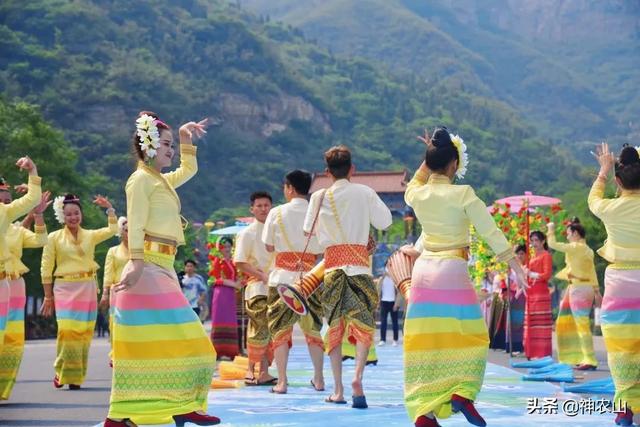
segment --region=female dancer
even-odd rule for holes
[[[231,250],[233,243],[230,238],[223,237],[215,243],[220,255],[212,257],[210,276],[215,279],[213,290],[211,312],[212,323],[211,340],[216,351],[218,358],[223,357],[232,358],[239,354],[238,341],[238,327],[236,311],[236,289],[242,288],[237,276],[237,271],[231,255]]]
[[[526,296],[524,331],[524,350],[527,358],[540,358],[552,355],[552,319],[551,298],[548,283],[552,275],[552,259],[544,233],[540,231],[532,231],[530,235],[530,241],[535,253],[529,264],[528,274],[530,288]]]
[[[109,308],[109,335],[111,344],[113,344],[113,327],[114,305],[114,299],[115,293],[111,292],[111,287],[120,281],[121,276],[125,266],[129,259],[127,217],[120,217],[118,220],[118,236],[120,240],[120,244],[109,249],[106,256],[103,279],[103,290],[100,302],[100,308],[104,309]],[[109,357],[111,367],[112,365],[112,356],[110,351]]]
[[[560,310],[556,323],[556,331],[558,347],[558,360],[563,363],[577,365],[577,370],[595,370],[597,366],[597,360],[594,352],[589,315],[595,298],[597,305],[601,303],[602,298],[599,291],[595,267],[593,250],[587,246],[585,239],[586,233],[584,228],[576,217],[567,227],[566,232],[568,243],[558,243],[555,238],[555,226],[552,222],[548,224],[548,243],[551,248],[566,254],[566,267],[556,277],[563,280],[568,280],[569,284],[560,305]]]
[[[113,375],[110,408],[104,427],[122,427],[143,424],[163,424],[175,422],[178,427],[188,422],[198,425],[214,425],[221,421],[217,418],[206,414],[207,394],[215,366],[215,351],[198,317],[181,291],[173,265],[177,246],[185,243],[180,213],[180,202],[175,189],[189,180],[197,172],[196,149],[192,144],[192,135],[203,136],[206,120],[199,123],[189,122],[179,129],[180,141],[181,165],[176,171],[162,174],[162,170],[170,166],[174,153],[173,136],[170,128],[152,112],[141,112],[136,122],[136,131],[133,137],[133,147],[139,161],[136,169],[126,184],[129,252],[130,260],[123,272],[120,281],[111,287],[116,293],[114,304]]]
[[[26,299],[25,282],[22,276],[30,270],[21,262],[23,248],[41,248],[47,243],[47,233],[42,214],[49,204],[50,192],[44,192],[40,202],[30,213],[22,225],[15,223],[10,225],[5,236],[10,258],[5,261],[5,272],[9,285],[9,302],[4,344],[1,348],[0,355],[2,362],[2,369],[0,369],[0,400],[8,400],[14,386],[24,351],[24,311]],[[9,186],[3,181],[0,187],[0,203],[7,206],[13,201]],[[28,230],[35,219],[35,232]]]
[[[418,138],[427,144],[425,159],[407,187],[405,200],[414,210],[423,230],[423,250],[413,269],[411,289],[404,330],[405,404],[410,417],[418,427],[438,427],[436,417],[445,418],[460,410],[469,422],[480,427],[487,424],[475,409],[473,402],[481,387],[485,370],[489,339],[474,287],[468,275],[467,265],[470,223],[474,225],[479,234],[488,242],[500,261],[506,261],[518,274],[518,281],[521,287],[526,286],[524,272],[515,259],[509,244],[487,211],[485,203],[480,200],[470,186],[451,184],[455,176],[461,177],[467,169],[466,148],[458,135],[450,135],[446,128],[437,128],[432,137]]]
[[[22,157],[15,163],[19,168],[28,171],[29,175],[28,188],[27,194],[23,197],[8,204],[0,204],[0,353],[4,345],[4,338],[7,321],[7,315],[9,311],[10,290],[5,269],[4,260],[9,259],[9,249],[7,245],[6,237],[7,231],[11,223],[20,217],[26,214],[37,205],[42,194],[41,189],[41,180],[38,176],[36,166],[31,159],[27,157]]]
[[[108,218],[108,226],[97,230],[86,230],[81,227],[83,216],[80,200],[77,195],[67,194],[54,199],[54,211],[58,220],[65,227],[49,234],[47,243],[43,251],[41,265],[42,284],[44,289],[44,302],[41,309],[41,314],[47,317],[51,316],[55,307],[58,328],[57,341],[57,356],[54,363],[55,375],[53,381],[54,387],[60,388],[67,383],[72,390],[79,389],[85,378],[88,364],[88,354],[94,332],[97,310],[97,284],[95,276],[99,267],[94,258],[95,246],[117,234],[117,220],[111,203],[104,196],[96,196],[93,203],[107,210]]]
[[[607,241],[597,253],[610,263],[605,273],[605,291],[602,303],[602,330],[608,355],[608,363],[616,389],[614,401],[622,404],[622,411],[618,414],[615,421],[617,425],[630,426],[633,422],[633,413],[640,410],[640,336],[640,298],[637,293],[640,288],[640,209],[640,155],[634,147],[625,146],[616,162],[607,144],[602,142],[597,154],[600,170],[589,194],[588,203],[591,212],[603,222],[607,231]],[[604,195],[607,180],[611,170],[615,170],[615,181],[619,191],[619,197],[607,200]]]

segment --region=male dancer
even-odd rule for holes
[[[329,189],[314,192],[304,223],[304,232],[316,234],[320,245],[324,249],[325,275],[322,299],[324,312],[329,324],[329,329],[325,340],[331,361],[334,383],[334,393],[325,400],[330,403],[345,403],[342,376],[341,343],[345,332],[350,342],[356,344],[356,370],[352,384],[354,408],[367,408],[362,384],[363,374],[369,349],[372,343],[375,329],[374,312],[379,298],[371,274],[371,268],[367,246],[370,226],[380,229],[387,229],[392,223],[391,212],[374,191],[367,186],[351,183],[350,179],[355,169],[351,161],[351,153],[345,145],[332,147],[325,154],[326,169],[333,182]],[[319,209],[319,213],[316,221],[316,214]]]
[[[276,253],[275,266],[269,277],[268,315],[270,331],[278,373],[278,382],[271,392],[282,394],[287,393],[287,376],[286,372],[289,350],[292,344],[293,325],[298,321],[305,336],[314,369],[314,376],[310,383],[318,391],[324,390],[323,365],[324,344],[320,333],[322,326],[322,304],[317,290],[307,301],[310,307],[310,313],[302,318],[287,307],[279,297],[276,287],[279,283],[292,284],[313,267],[321,250],[315,237],[307,238],[302,229],[308,206],[307,196],[312,180],[311,174],[305,171],[295,170],[286,174],[283,190],[287,203],[271,210],[265,222],[262,238],[268,251]]]
[[[270,352],[270,338],[267,319],[267,290],[268,276],[272,261],[272,256],[267,251],[261,239],[265,221],[272,205],[272,198],[268,192],[255,192],[250,196],[251,204],[250,210],[256,220],[239,233],[237,237],[234,261],[238,270],[248,276],[248,282],[245,292],[245,299],[246,309],[249,319],[247,338],[249,365],[245,380],[246,385],[272,385],[276,383],[277,379],[269,375],[268,368],[272,359]],[[254,377],[256,363],[260,363],[260,370],[258,378]]]

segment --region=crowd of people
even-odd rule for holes
[[[112,385],[110,405],[104,427],[130,427],[138,424],[215,425],[221,420],[207,413],[207,397],[217,358],[240,354],[236,313],[236,291],[241,289],[248,319],[247,348],[249,363],[244,382],[249,386],[267,386],[274,395],[288,393],[287,366],[294,324],[298,324],[304,334],[313,373],[310,385],[318,392],[325,391],[324,354],[328,353],[334,389],[323,398],[327,404],[346,404],[342,370],[344,342],[351,346],[356,370],[351,382],[351,407],[358,409],[368,408],[363,376],[374,341],[377,308],[381,308],[381,346],[386,342],[387,315],[391,315],[394,345],[398,345],[398,311],[402,301],[392,275],[383,274],[377,287],[372,278],[370,229],[386,230],[392,223],[391,211],[371,188],[350,181],[354,168],[350,150],[343,145],[330,148],[323,155],[332,186],[309,195],[313,175],[297,168],[284,175],[282,190],[286,203],[274,208],[271,194],[257,190],[250,195],[250,209],[255,220],[234,239],[224,237],[215,242],[212,262],[211,335],[207,335],[198,315],[208,288],[195,272],[196,262],[188,260],[180,281],[174,269],[176,248],[185,243],[180,200],[175,190],[197,174],[197,149],[191,141],[206,134],[206,120],[186,123],[179,128],[180,167],[167,173],[175,153],[172,129],[153,112],[140,112],[131,144],[139,163],[125,184],[127,215],[118,219],[110,200],[98,194],[92,202],[106,210],[106,227],[93,230],[83,228],[83,201],[73,193],[55,198],[43,191],[35,163],[25,156],[16,165],[29,173],[28,185],[19,187],[26,194],[13,201],[9,184],[0,182],[0,292],[0,398],[9,399],[24,348],[25,265],[20,262],[23,248],[44,247],[41,266],[44,301],[40,313],[57,318],[58,330],[53,386],[80,389],[86,377],[88,356],[98,309],[110,311]],[[602,305],[602,327],[617,399],[627,407],[614,421],[619,425],[631,425],[634,410],[640,409],[640,360],[638,330],[640,267],[640,157],[637,149],[625,145],[617,158],[603,142],[596,153],[601,168],[588,196],[589,209],[604,223],[609,238],[597,253],[610,263],[605,274],[605,296],[600,296],[592,250],[585,244],[586,230],[576,219],[566,229],[566,244],[556,240],[554,224],[531,233],[531,259],[527,246],[512,248],[471,186],[456,183],[466,172],[468,161],[464,140],[442,127],[419,138],[426,147],[422,163],[407,186],[405,196],[423,230],[415,247],[401,249],[414,261],[403,329],[405,405],[411,421],[420,427],[439,427],[438,420],[459,412],[473,425],[487,425],[474,404],[482,385],[489,348],[504,348],[532,359],[552,355],[552,316],[549,283],[553,273],[549,248],[565,253],[566,267],[556,276],[569,282],[556,323],[558,359],[584,371],[597,368],[588,316],[593,304]],[[471,224],[509,270],[505,276],[487,277],[490,285],[482,307],[468,273]],[[307,315],[296,314],[279,294],[278,286],[299,284],[310,273],[319,279],[305,301]],[[105,263],[102,296],[98,304],[96,246],[117,234],[121,243],[109,249]],[[61,227],[48,234],[42,214],[51,203]],[[616,198],[605,198],[605,186],[613,172],[619,192]],[[278,377],[268,372],[274,361]]]

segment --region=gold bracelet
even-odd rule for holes
[[[53,296],[47,297],[46,295],[44,298],[44,301],[51,301],[55,298]]]

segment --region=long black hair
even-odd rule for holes
[[[543,246],[545,250],[549,249],[547,242],[546,235],[541,231],[537,230],[530,232],[530,239],[534,237],[534,236],[538,238],[539,240],[543,242]]]

